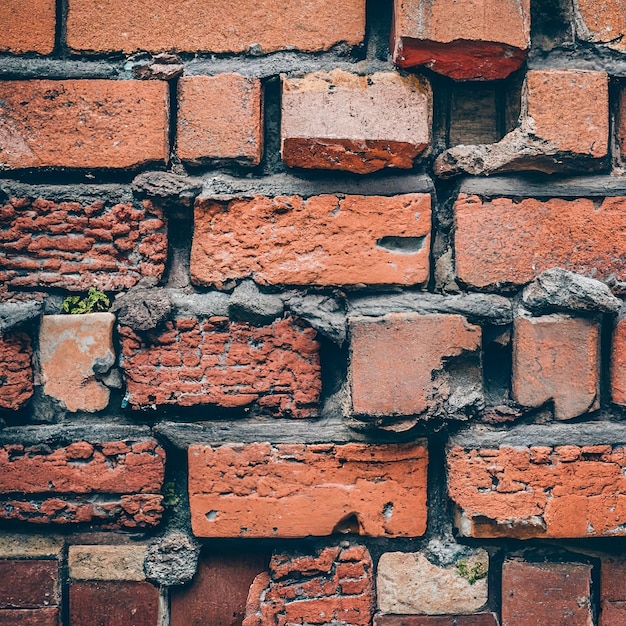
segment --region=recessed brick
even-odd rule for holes
[[[567,624],[567,626],[588,626],[593,623],[590,593],[591,579],[591,566],[586,564],[568,563],[530,563],[514,560],[506,560],[503,565],[502,574],[502,626],[537,626],[537,624]]]
[[[53,606],[59,604],[60,596],[59,565],[57,560],[0,560],[0,608],[36,608]]]
[[[235,444],[216,447],[197,445],[189,448],[189,489],[194,535],[202,537],[297,537],[330,535],[335,532],[354,532],[370,536],[421,536],[426,530],[426,486],[427,452],[424,442],[414,444],[397,445],[337,444]]]
[[[191,275],[193,284],[221,287],[226,281],[251,277],[263,284],[321,285],[390,284],[415,285],[428,281],[431,220],[430,194],[409,194],[390,197],[346,195],[342,197],[329,194],[304,198],[298,196],[256,197],[225,202],[202,198],[196,201],[191,259]]]
[[[168,122],[169,99],[167,83],[159,81],[111,80],[36,80],[0,82],[0,113],[7,129],[0,154],[0,170],[48,167],[86,168],[125,168],[136,167],[151,162],[163,162],[169,157]]]
[[[520,67],[525,60],[530,43],[530,0],[477,0],[470,2],[459,3],[454,0],[437,0],[427,3],[417,0],[394,1],[392,44],[394,62],[402,67],[425,65],[436,72],[458,79],[490,80],[504,78]]]
[[[206,160],[225,159],[235,159],[245,164],[256,165],[260,163],[263,147],[262,90],[260,80],[245,77],[237,74],[223,74],[215,76],[197,76],[183,77],[178,81],[177,156],[184,161],[195,163]]]
[[[321,388],[319,348],[314,329],[304,328],[291,318],[279,320],[270,325],[258,327],[222,318],[179,318],[166,324],[162,333],[150,333],[147,338],[136,335],[129,327],[120,327],[122,342],[122,365],[126,379],[129,403],[134,408],[174,404],[186,406],[211,404],[228,408],[254,406],[256,411],[295,417],[308,417],[316,414]]]
[[[42,199],[12,198],[0,208],[0,282],[16,287],[52,287],[73,290],[86,290],[91,286],[105,291],[130,288],[143,277],[160,278],[164,272],[167,255],[167,235],[163,211],[148,201],[137,207],[130,203],[110,204],[104,200],[93,202],[58,202]]]
[[[30,337],[24,333],[9,333],[4,336],[0,335],[0,409],[17,410],[24,406],[32,396],[34,391],[33,384],[32,351]]]
[[[543,271],[555,266],[602,280],[613,274],[620,281],[626,280],[626,197],[605,198],[599,205],[591,199],[570,200],[555,198],[549,200],[496,198],[482,201],[479,197],[461,194],[455,204],[455,254],[457,275],[462,282],[477,287],[494,289],[502,285],[521,285],[530,281]]]
[[[474,537],[565,538],[620,536],[625,534],[626,498],[623,494],[626,487],[626,448],[619,446],[541,446],[468,449],[456,445],[448,451],[448,492],[456,507],[456,525],[461,535]]]
[[[598,321],[584,318],[574,318],[556,314],[532,318],[519,317],[514,320],[512,386],[513,398],[522,405],[529,407],[538,407],[549,401],[553,401],[555,420],[567,420],[600,408],[600,330]]]
[[[14,609],[0,610],[0,626],[58,626],[60,622],[60,616],[58,608],[41,608],[37,609]]]
[[[340,70],[334,70],[330,73],[322,72],[308,74],[302,78],[284,78],[282,91],[281,148],[282,158],[288,166],[349,171],[362,174],[369,173],[387,167],[410,169],[413,165],[413,161],[429,145],[432,114],[432,92],[427,82],[414,75],[404,76],[390,72],[380,72],[364,77]]]
[[[282,49],[294,49],[306,51],[324,50],[342,41],[355,45],[363,40],[365,33],[365,0],[347,0],[339,5],[332,0],[313,0],[305,4],[277,3],[273,0],[260,0],[253,5],[224,2],[217,4],[208,0],[185,0],[177,4],[161,0],[156,4],[147,0],[105,0],[96,7],[88,0],[73,0],[68,14],[67,41],[70,48],[79,51],[109,52],[118,51],[127,53],[143,50],[154,52],[173,51],[232,53],[244,52],[252,47],[265,53]]]
[[[449,415],[453,417],[456,410],[463,412],[464,406],[453,406],[453,394],[461,384],[474,387],[477,394],[481,392],[482,379],[479,356],[474,353],[474,360],[463,367],[463,382],[458,381],[453,366],[455,360],[481,350],[481,327],[470,324],[461,315],[431,314],[427,315],[392,313],[380,318],[356,317],[350,319],[350,357],[349,376],[351,384],[352,411],[358,415],[381,416],[398,416],[419,415],[425,418]]]
[[[4,0],[0,5],[0,22],[3,26],[0,32],[0,51],[18,54],[33,52],[41,54],[50,54],[53,50],[55,42],[56,10],[55,0]]]
[[[614,403],[621,405],[626,405],[626,318],[622,318],[617,322],[613,333],[612,342],[611,375],[611,398]]]
[[[104,623],[108,626],[159,626],[159,592],[157,588],[146,582],[75,582],[70,585],[69,594],[69,626],[82,626]]]

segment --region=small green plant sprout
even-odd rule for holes
[[[457,571],[458,575],[464,578],[472,585],[479,580],[485,578],[488,573],[488,568],[487,564],[481,561],[478,561],[471,566],[466,559],[461,559],[457,564]]]
[[[107,295],[101,291],[91,287],[86,296],[82,297],[78,295],[69,296],[64,299],[61,309],[63,313],[74,314],[85,314],[95,312],[102,312],[107,311],[110,307],[110,301]]]

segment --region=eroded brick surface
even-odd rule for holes
[[[257,197],[223,202],[201,199],[196,202],[191,260],[191,277],[194,284],[220,287],[228,280],[252,277],[258,282],[268,284],[318,285],[393,284],[411,285],[424,283],[428,279],[431,219],[430,194],[409,194],[390,197],[349,195],[342,197],[328,194],[305,199],[298,196]]]
[[[611,49],[626,53],[626,43],[623,38],[626,33],[626,16],[619,0],[604,0],[600,2],[592,0],[577,0],[576,7],[580,20],[577,25],[577,35],[581,38],[594,43],[603,45]]]
[[[32,397],[33,388],[32,350],[29,336],[24,333],[10,333],[4,336],[0,335],[0,408],[14,410],[21,408]]]
[[[14,53],[36,52],[40,54],[48,54],[53,51],[55,40],[56,10],[55,0],[4,0],[0,5],[0,22],[3,26],[0,32],[0,51]]]
[[[269,573],[257,577],[259,584],[253,584],[248,601],[248,610],[242,626],[283,626],[290,624],[326,625],[330,623],[341,623],[353,626],[367,626],[371,624],[374,607],[373,567],[369,551],[363,546],[353,545],[345,548],[330,547],[312,555],[275,554],[271,559]]]
[[[371,536],[420,536],[426,531],[426,485],[427,451],[423,442],[416,444],[387,445],[347,444],[235,444],[216,447],[196,445],[189,448],[189,488],[193,530],[197,537],[291,537],[320,536],[349,531]]]
[[[611,398],[613,402],[622,405],[626,405],[626,317],[617,322],[615,329],[613,333],[612,344],[611,375]]]
[[[567,538],[625,535],[624,520],[626,516],[626,478],[624,474],[626,466],[626,449],[621,446],[538,446],[522,448],[503,446],[498,449],[464,449],[457,445],[448,452],[448,487],[450,496],[457,507],[456,524],[462,536],[527,538],[536,537]]]
[[[457,275],[461,281],[472,286],[494,288],[501,284],[521,285],[530,281],[543,271],[555,266],[602,280],[613,274],[620,281],[626,280],[626,197],[605,198],[599,205],[591,199],[570,200],[555,198],[545,201],[529,198],[518,201],[502,197],[483,202],[479,197],[461,194],[455,204],[455,250]]]
[[[253,405],[260,411],[296,417],[307,417],[315,414],[321,387],[318,347],[314,329],[304,328],[291,318],[279,320],[268,326],[256,327],[246,323],[232,322],[225,318],[178,318],[166,324],[163,333],[149,334],[147,339],[138,336],[129,327],[121,327],[123,365],[131,407],[137,408],[173,404],[184,406],[211,404],[229,408]]]
[[[164,270],[167,251],[167,238],[163,210],[146,201],[140,209],[129,203],[112,206],[103,201],[86,204],[75,202],[55,202],[43,199],[32,200],[23,198],[9,200],[0,210],[0,282],[17,287],[55,287],[73,290],[86,290],[92,286],[105,290],[117,290],[131,287],[144,276],[160,278]]]

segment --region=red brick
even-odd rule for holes
[[[237,74],[223,74],[212,77],[204,76],[182,77],[178,82],[177,147],[177,156],[184,161],[195,163],[211,159],[235,159],[245,164],[256,165],[260,163],[263,147],[262,88],[259,80],[245,77]]]
[[[622,624],[626,624],[626,602],[610,602],[602,604],[599,620],[599,626],[618,626]]]
[[[535,447],[522,448],[503,446],[498,449],[464,449],[455,445],[448,453],[448,486],[450,497],[457,506],[456,521],[461,535],[474,537],[567,538],[625,535],[624,522],[626,518],[626,478],[623,471],[626,466],[626,449],[618,447],[596,454],[586,451],[585,447],[573,445],[550,447],[547,455],[543,445],[539,457],[534,455]]]
[[[435,0],[426,4],[420,0],[405,0],[401,2],[394,2],[392,44],[394,62],[402,67],[425,65],[437,72],[459,80],[474,79],[490,80],[504,78],[521,66],[525,59],[530,42],[530,0],[476,0],[460,3],[455,0]]]
[[[470,324],[460,315],[431,314],[427,315],[393,313],[379,318],[358,317],[350,319],[350,370],[352,409],[355,414],[375,416],[414,415],[436,416],[445,413],[444,404],[453,391],[451,374],[445,368],[456,357],[481,350],[481,327]],[[479,386],[483,379],[479,370],[467,370]]]
[[[171,626],[202,626],[206,624],[216,624],[231,625],[240,624],[244,618],[248,593],[255,577],[266,569],[270,557],[260,552],[240,551],[236,553],[222,554],[211,553],[200,560],[198,570],[190,586],[172,588],[170,606]]]
[[[60,616],[58,608],[42,608],[38,609],[18,609],[0,610],[0,626],[58,626],[60,622]]]
[[[377,615],[374,619],[374,626],[499,626],[498,619],[494,613],[477,613],[479,614],[467,615],[433,616],[417,615]]]
[[[591,566],[586,564],[566,563],[530,563],[514,560],[508,560],[503,563],[502,580],[502,626],[536,626],[540,624],[550,624],[568,626],[590,626],[593,622],[590,594],[591,578]]]
[[[611,374],[611,397],[613,402],[620,405],[626,405],[626,318],[622,318],[617,323],[613,334],[612,343]]]
[[[57,560],[0,560],[0,608],[38,608],[58,605],[60,599],[59,566]]]
[[[281,129],[281,156],[288,166],[295,167],[343,170],[364,174],[388,167],[411,169],[414,159],[429,145],[432,114],[432,92],[426,81],[415,76],[404,76],[390,72],[380,72],[365,77],[340,70],[308,74],[301,78],[283,78]]]
[[[157,161],[164,162],[168,157],[168,85],[162,81],[106,80],[37,80],[0,82],[0,111],[7,129],[0,158],[0,169],[36,168],[49,166],[75,168],[130,168]]]
[[[557,420],[567,420],[600,408],[600,332],[599,323],[593,320],[581,318],[571,318],[564,315],[549,315],[535,318],[516,318],[514,322],[512,388],[513,398],[523,406],[538,407],[549,401],[554,402],[554,415]]]
[[[155,52],[175,50],[193,52],[244,52],[252,46],[259,46],[264,53],[276,50],[292,48],[307,51],[324,50],[343,40],[353,45],[363,41],[365,31],[365,0],[347,0],[339,5],[332,0],[315,0],[305,3],[278,3],[273,0],[258,0],[254,5],[234,3],[223,0],[217,3],[207,0],[184,0],[174,3],[164,0],[132,0],[128,2],[120,0],[103,0],[97,7],[88,0],[73,0],[68,14],[67,33],[68,44],[73,50],[104,52],[119,51],[127,53],[142,50]]]
[[[52,287],[73,290],[85,290],[93,286],[103,290],[118,290],[133,287],[143,276],[160,278],[164,271],[167,254],[167,240],[165,218],[160,208],[147,201],[140,207],[135,207],[130,203],[111,205],[103,201],[89,203],[71,202],[58,202],[42,199],[33,200],[12,198],[0,210],[0,282],[17,287]]]
[[[498,198],[482,201],[479,197],[461,194],[455,204],[455,250],[457,275],[462,282],[473,286],[494,288],[500,285],[519,285],[529,282],[546,269],[556,266],[602,280],[613,274],[620,281],[626,280],[626,197],[605,198],[599,206],[591,199],[568,200],[557,198],[544,201],[530,198],[518,201],[506,198]]]
[[[188,328],[184,317],[166,324],[162,334],[152,334],[146,339],[136,335],[127,327],[120,327],[123,357],[122,361],[131,407],[136,408],[174,404],[181,406],[208,404],[231,408],[253,405],[256,410],[296,417],[308,417],[315,414],[321,388],[319,356],[319,346],[313,329],[302,327],[291,318],[279,320],[268,326],[255,327],[246,323],[230,322],[224,318],[201,318],[193,321],[194,327]],[[182,364],[182,357],[188,354],[200,355],[201,365],[191,369]]]
[[[3,26],[0,32],[0,51],[18,54],[30,52],[35,52],[41,54],[50,54],[53,50],[55,42],[56,10],[55,0],[3,0],[0,4],[0,22]]]
[[[626,17],[624,13],[623,6],[619,0],[604,0],[600,2],[593,0],[577,0],[576,5],[578,22],[577,37],[622,52],[626,51],[626,44],[624,40],[626,33]]]
[[[19,333],[10,333],[0,337],[0,409],[17,410],[24,406],[33,395],[33,378],[31,341],[27,334]]]
[[[395,537],[423,535],[426,527],[426,486],[427,452],[424,443],[395,445],[340,444],[234,444],[217,447],[197,445],[189,448],[189,488],[193,530],[197,537],[289,537],[322,536],[349,529],[362,535]]]
[[[157,588],[146,582],[99,582],[76,582],[70,585],[69,596],[69,626],[96,626],[102,624],[109,626],[159,626],[159,592]]]
[[[202,198],[196,202],[191,260],[191,275],[193,284],[221,287],[226,281],[250,277],[263,284],[321,285],[388,284],[416,285],[428,281],[431,219],[430,194],[408,194],[391,197],[350,195],[342,197],[328,194],[305,199],[298,196],[257,197],[223,202]]]
[[[336,548],[325,548],[316,555],[294,557],[291,553],[274,555],[270,563],[269,577],[258,577],[268,585],[264,590],[253,584],[250,594],[255,593],[256,598],[249,598],[247,614],[242,626],[284,626],[292,624],[326,625],[330,623],[346,623],[352,626],[367,626],[371,625],[374,606],[374,590],[371,558],[365,547],[358,553],[353,550],[354,546],[343,550]],[[348,594],[343,589],[347,582],[351,584],[356,578],[364,582],[362,589],[358,593]],[[348,562],[355,567],[349,576],[343,575],[339,569]],[[295,561],[302,569],[290,565],[285,572],[285,565]],[[347,550],[353,551],[349,560],[344,555]]]

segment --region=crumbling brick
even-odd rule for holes
[[[626,405],[626,318],[622,318],[617,323],[613,332],[612,345],[611,374],[611,398],[614,403],[621,405]]]
[[[30,337],[24,333],[9,333],[4,336],[0,335],[0,409],[19,410],[33,396],[33,384],[32,351]]]

